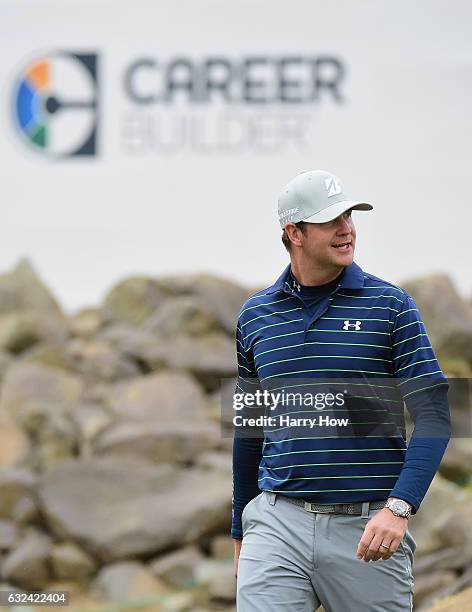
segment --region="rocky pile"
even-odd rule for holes
[[[203,612],[213,610],[234,610],[233,546],[229,535],[231,511],[231,439],[221,433],[220,382],[232,387],[236,373],[234,329],[239,308],[251,292],[221,278],[205,275],[156,278],[136,277],[123,280],[109,291],[101,305],[66,316],[27,260],[14,269],[0,278],[0,589],[68,590],[74,610],[106,608],[112,602],[141,610]],[[472,448],[470,436],[452,439],[442,465],[419,514],[411,520],[411,529],[418,543],[415,569],[416,603],[420,610],[463,593],[471,585],[472,551]],[[437,275],[405,285],[418,301],[446,372],[466,378],[472,373],[472,308],[457,295],[448,278]],[[468,424],[466,407],[457,422]]]

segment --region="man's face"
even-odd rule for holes
[[[300,245],[305,256],[321,267],[341,267],[348,266],[353,262],[356,237],[356,231],[350,210],[333,220],[325,223],[307,223],[305,226],[305,234],[300,234]]]

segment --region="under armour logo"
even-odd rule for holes
[[[342,188],[340,183],[338,179],[337,178],[333,176],[333,177],[325,179],[325,186],[328,192],[328,197],[330,197],[334,195],[336,195],[342,192]]]
[[[294,288],[296,288],[299,293],[301,291],[301,287],[299,283],[296,283],[298,282],[294,280],[293,283]]]
[[[355,323],[351,323],[350,320],[345,320],[344,323],[343,330],[348,330],[352,328],[353,328],[357,331],[359,331],[361,328],[361,321],[355,321]]]

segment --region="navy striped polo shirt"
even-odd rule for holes
[[[289,264],[274,285],[251,296],[241,308],[237,325],[238,380],[235,393],[254,393],[255,389],[272,391],[315,385],[318,379],[351,379],[374,395],[361,394],[362,400],[349,412],[350,426],[343,434],[338,428],[299,429],[288,426],[265,425],[259,437],[233,437],[233,465],[232,538],[242,539],[241,514],[246,504],[263,489],[323,504],[376,500],[394,496],[408,501],[416,512],[436,472],[450,437],[450,417],[447,396],[448,383],[439,365],[417,307],[412,297],[403,289],[365,272],[353,261],[333,282],[317,287],[305,287],[294,277]],[[405,403],[413,418],[415,429],[407,448],[404,417]],[[296,411],[298,416],[313,416],[313,408]]]

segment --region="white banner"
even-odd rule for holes
[[[371,0],[299,1],[292,3],[270,0],[224,3],[207,0],[175,2],[46,1],[4,0],[0,9],[0,28],[3,52],[0,59],[2,194],[2,238],[0,245],[2,269],[14,264],[23,255],[29,256],[68,310],[98,302],[111,284],[127,275],[209,271],[258,287],[272,283],[287,262],[277,221],[277,195],[287,181],[304,169],[325,169],[340,175],[348,194],[374,204],[374,211],[355,215],[358,233],[356,261],[368,271],[394,282],[433,271],[448,272],[464,291],[470,292],[469,247],[470,120],[472,40],[468,32],[472,9],[466,1],[424,0],[419,2]]]

